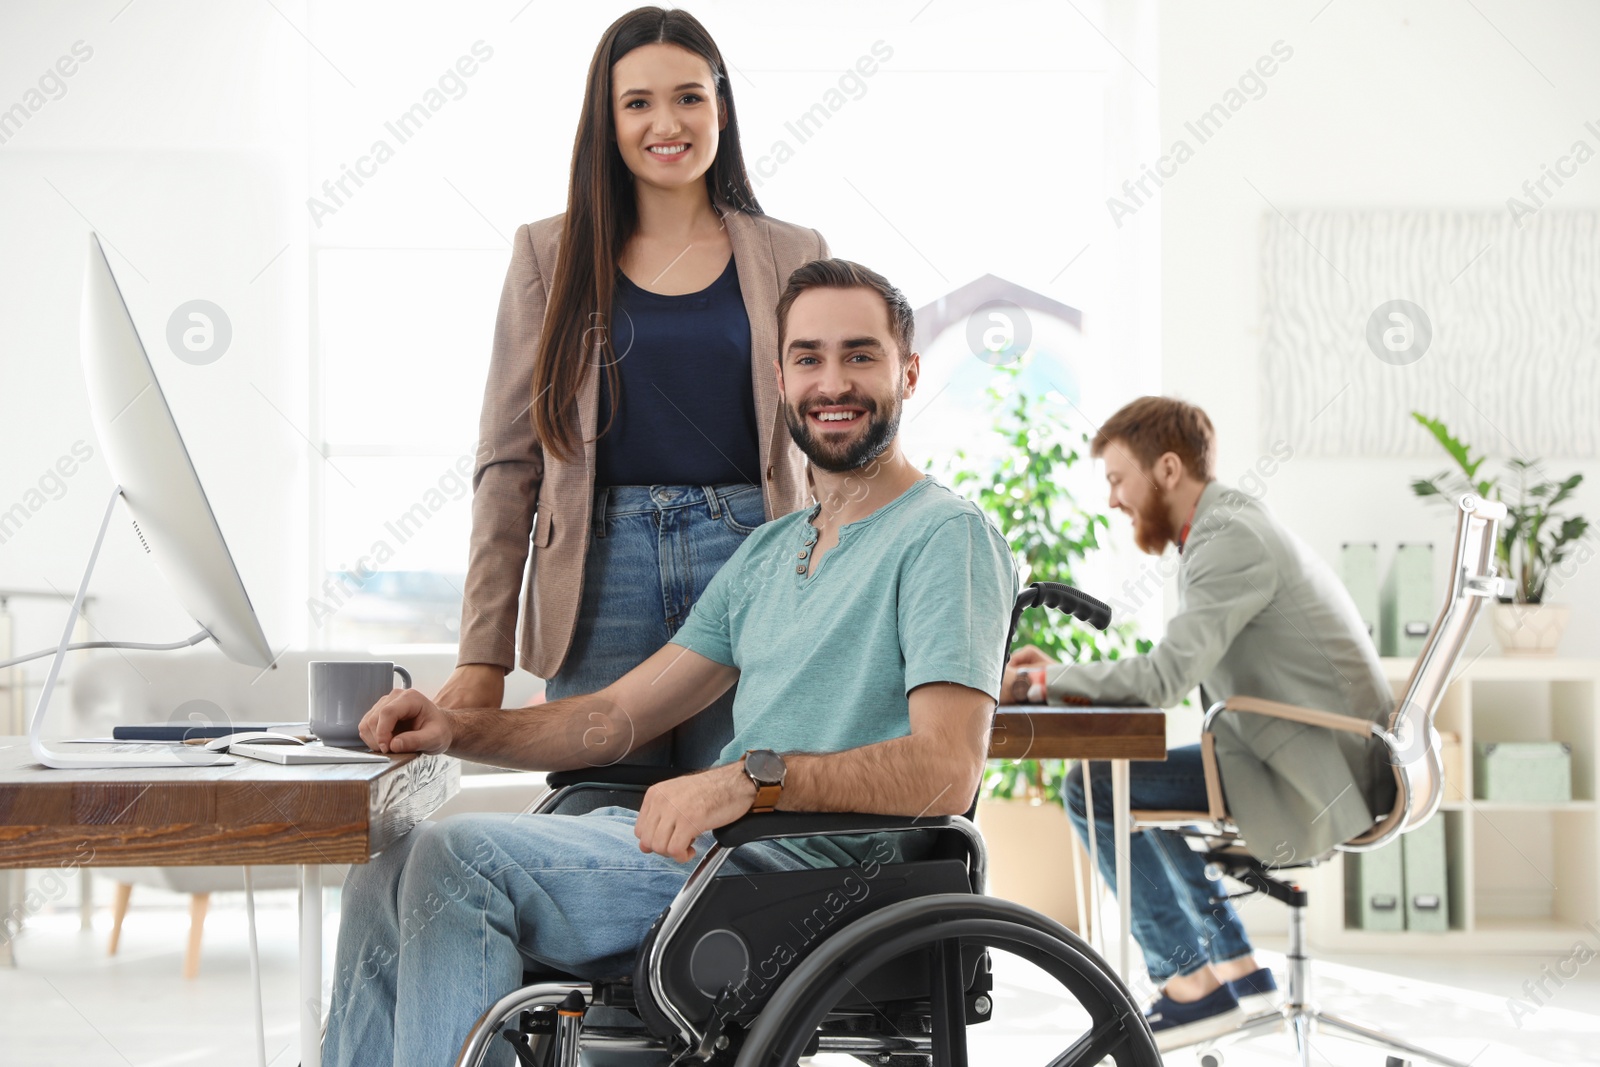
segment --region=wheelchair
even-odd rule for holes
[[[912,818],[865,814],[782,812],[751,814],[721,829],[679,893],[648,930],[631,973],[593,982],[558,972],[528,971],[523,986],[489,1007],[466,1036],[457,1067],[480,1067],[497,1044],[510,1043],[520,1067],[564,1067],[645,1064],[787,1067],[808,1056],[845,1057],[886,1067],[965,1067],[969,1063],[1092,1065],[1108,1060],[1118,1067],[1159,1067],[1161,1059],[1142,1012],[1109,965],[1073,932],[1035,911],[985,894],[985,843],[973,824],[977,798],[965,817]],[[640,805],[645,789],[683,769],[616,765],[555,773],[535,812],[578,814],[608,804]],[[744,843],[868,834],[875,849],[860,866],[741,874],[729,860]],[[993,971],[996,951],[1029,964],[1061,987],[1062,996],[1040,994],[1032,982],[1017,998],[1047,1013],[1020,1035],[1005,1034],[991,1052],[984,1032],[1002,1011],[997,985],[1009,996],[1018,987]],[[1036,582],[1018,595],[1005,644],[1008,653],[1023,609],[1047,605],[1104,630],[1110,608],[1068,586]],[[915,838],[916,849],[878,848],[878,844]],[[976,1059],[968,1036],[980,1039]]]

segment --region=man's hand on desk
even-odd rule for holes
[[[1058,663],[1035,646],[1025,646],[1012,655],[1004,670],[1001,696],[1010,704],[1048,703],[1045,668]],[[1087,706],[1093,702],[1087,698],[1074,694],[1058,692],[1055,696],[1057,703],[1066,705]]]
[[[385,753],[445,753],[455,739],[450,715],[414,689],[396,689],[376,703],[360,722],[358,730],[361,737],[372,750]]]
[[[1045,703],[1044,668],[1057,662],[1035,646],[1024,646],[1012,654],[1004,670],[1002,693],[1010,704]]]

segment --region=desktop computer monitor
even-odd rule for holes
[[[120,497],[131,514],[133,530],[181,603],[204,630],[189,643],[210,637],[225,655],[242,664],[268,669],[274,658],[98,238],[90,234],[80,310],[81,356],[94,428],[117,490],[113,493],[30,725],[30,742],[35,759],[49,767],[116,767],[231,762],[187,753],[151,751],[107,752],[89,757],[50,748],[41,740],[41,728],[100,548]]]
[[[184,608],[209,633],[223,654],[243,664],[266,668],[273,655],[98,238],[90,234],[80,313],[81,356],[94,428],[115,485],[119,485],[135,531]]]

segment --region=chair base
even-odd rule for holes
[[[1275,870],[1251,855],[1234,851],[1209,851],[1204,855],[1208,863],[1218,865],[1227,875],[1289,907],[1289,943],[1285,958],[1288,970],[1288,990],[1282,1006],[1246,1017],[1229,1033],[1196,1041],[1181,1047],[1195,1049],[1201,1067],[1221,1067],[1221,1055],[1207,1057],[1209,1052],[1223,1046],[1281,1028],[1294,1034],[1299,1067],[1312,1067],[1311,1038],[1319,1031],[1359,1041],[1385,1049],[1405,1061],[1416,1060],[1442,1067],[1471,1067],[1467,1063],[1447,1057],[1320,1009],[1311,1004],[1311,974],[1305,936],[1307,892],[1297,884],[1274,876]]]
[[[1311,1037],[1320,1031],[1379,1047],[1406,1060],[1415,1060],[1443,1067],[1472,1067],[1466,1063],[1404,1041],[1383,1032],[1305,1004],[1295,1005],[1285,1004],[1281,1008],[1257,1013],[1240,1022],[1234,1031],[1220,1038],[1211,1038],[1191,1045],[1202,1067],[1220,1067],[1222,1061],[1220,1055],[1208,1062],[1207,1054],[1215,1049],[1269,1032],[1286,1030],[1294,1034],[1298,1064],[1302,1067],[1313,1067]]]

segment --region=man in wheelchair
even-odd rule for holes
[[[517,987],[530,963],[597,980],[626,972],[653,920],[676,896],[717,830],[754,811],[779,809],[932,817],[966,812],[980,782],[1017,582],[1007,542],[980,510],[916,469],[896,442],[902,403],[915,391],[919,370],[912,310],[900,291],[866,267],[836,259],[811,262],[794,272],[779,303],[779,387],[788,430],[810,461],[818,506],[767,523],[748,536],[665,647],[602,691],[527,708],[443,711],[415,690],[396,690],[367,712],[359,732],[378,751],[444,753],[515,768],[552,771],[608,766],[702,710],[735,683],[734,734],[715,766],[650,786],[638,811],[612,805],[581,815],[472,814],[425,824],[367,865],[354,867],[347,882],[324,1056],[328,1064],[450,1064],[480,1013]],[[736,861],[744,871],[793,870],[881,861],[883,839],[816,838],[746,844]]]

